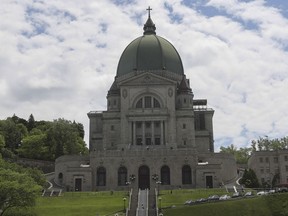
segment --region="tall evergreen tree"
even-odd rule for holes
[[[34,128],[35,128],[35,120],[33,114],[30,114],[27,125],[27,128],[29,132]]]

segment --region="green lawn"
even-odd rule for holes
[[[288,216],[288,193],[284,194],[278,194],[266,196],[250,198],[238,199],[233,199],[226,201],[207,203],[196,205],[188,206],[184,206],[182,201],[194,196],[186,196],[182,193],[177,200],[177,196],[171,196],[167,194],[161,196],[161,200],[163,209],[163,214],[166,216],[189,216],[194,215],[209,216],[213,215],[214,216],[271,216]],[[171,208],[172,205],[175,205],[175,207]]]
[[[38,198],[36,206],[35,211],[39,216],[59,216],[65,215],[74,216],[83,215],[87,216],[104,215],[113,215],[117,212],[122,211],[124,207],[123,197],[126,197],[127,200],[125,203],[127,207],[128,196],[127,198],[127,192],[115,192],[111,196],[110,192],[88,193],[79,193],[66,193],[61,197],[42,197]]]
[[[180,190],[166,191],[161,191],[161,206],[163,209],[164,216],[189,216],[193,215],[208,216],[276,216],[288,216],[288,193],[278,194],[266,196],[225,201],[188,206],[183,205],[185,201],[190,199],[195,200],[202,197],[206,198],[210,195],[217,194],[219,195],[227,193],[222,189],[203,189],[201,190]],[[36,206],[32,209],[27,211],[21,210],[10,212],[7,216],[75,216],[114,216],[117,211],[119,216],[125,216],[121,212],[124,207],[123,197],[127,197],[126,206],[128,205],[128,201],[127,192],[115,192],[111,195],[110,192],[69,192],[60,197],[41,197],[37,198]]]
[[[110,192],[68,192],[59,197],[38,197],[36,201],[36,207],[29,209],[20,209],[16,208],[6,212],[5,215],[10,216],[68,216],[114,216],[117,212],[119,216],[124,216],[123,211],[124,207],[124,203],[123,198],[126,198],[125,204],[126,208],[128,205],[128,201],[127,192],[113,192],[113,194]]]
[[[161,204],[162,202],[162,207],[168,207],[173,205],[180,206],[178,205],[183,205],[186,200],[191,200],[191,199],[195,201],[196,199],[203,198],[207,198],[211,195],[215,195],[216,194],[220,196],[220,195],[227,194],[226,190],[223,188],[224,189],[219,188],[221,189],[202,189],[178,190],[174,190],[173,189],[172,194],[170,190],[166,190],[160,191],[161,197],[162,199]]]

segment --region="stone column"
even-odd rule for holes
[[[143,121],[142,124],[142,144],[145,145],[145,121]]]
[[[133,138],[132,137],[133,140],[132,144],[134,145],[138,144],[136,142],[136,123],[138,122],[134,121],[132,123],[132,128],[133,126],[132,130]]]
[[[163,145],[164,141],[164,130],[163,132],[164,125],[164,121],[162,121],[160,122],[161,126],[161,129],[160,127],[161,133],[161,145]]]
[[[152,143],[151,144],[155,145],[154,140],[155,142],[154,135],[154,121],[151,121],[151,131],[152,135],[151,140],[152,138]]]

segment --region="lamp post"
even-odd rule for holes
[[[123,210],[124,214],[126,212],[126,208],[125,201],[126,203],[126,198],[124,196],[123,201]]]
[[[131,182],[129,181],[127,181],[126,184],[128,186],[128,197],[130,194],[130,187],[129,187],[131,184]]]
[[[157,186],[158,196],[160,195],[160,184],[162,184],[162,182],[160,181],[156,181]]]
[[[162,210],[161,208],[161,204],[162,198],[161,197],[158,198],[159,202],[159,212],[163,211]]]

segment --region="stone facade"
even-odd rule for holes
[[[214,153],[213,132],[213,118],[214,110],[207,106],[207,99],[195,99],[189,82],[184,73],[181,59],[177,51],[171,43],[156,35],[154,24],[149,16],[144,28],[144,35],[131,42],[124,51],[119,62],[116,76],[107,95],[107,111],[92,111],[87,114],[90,120],[89,137],[89,147],[90,153],[88,157],[63,156],[56,160],[56,175],[55,182],[72,190],[80,191],[113,190],[125,190],[130,187],[137,188],[152,188],[159,187],[169,189],[177,188],[216,187],[233,180],[237,176],[235,158],[230,154]]]
[[[272,185],[273,177],[274,179],[276,174],[279,174],[279,178],[274,182],[277,184],[288,184],[288,150],[280,150],[276,151],[260,151],[254,152],[251,156],[248,161],[248,166],[249,168],[254,170],[260,183],[270,185]]]

